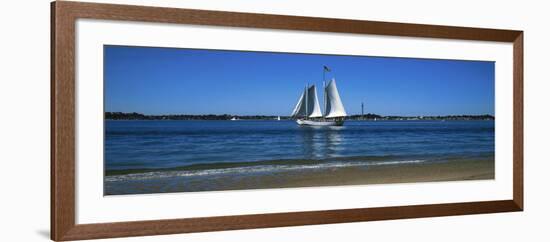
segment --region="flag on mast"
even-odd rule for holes
[[[328,72],[332,71],[328,68],[330,67],[324,66],[324,70]]]

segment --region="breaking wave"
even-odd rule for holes
[[[367,168],[371,166],[398,165],[413,164],[426,162],[426,160],[416,159],[410,160],[395,160],[363,161],[349,161],[321,162],[315,163],[311,162],[301,161],[302,164],[288,164],[289,161],[282,162],[285,164],[265,164],[255,165],[257,164],[246,165],[238,166],[234,164],[224,164],[220,163],[214,164],[205,164],[200,168],[196,166],[182,167],[179,168],[139,172],[124,174],[108,175],[104,178],[106,182],[112,182],[134,180],[159,179],[165,178],[184,177],[236,175],[241,175],[263,173],[272,173],[290,171],[305,171],[331,169],[353,167],[362,167]],[[217,166],[223,166],[219,168],[214,168]]]

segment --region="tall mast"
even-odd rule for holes
[[[327,113],[327,92],[325,82],[325,66],[323,66],[323,119]]]
[[[308,93],[309,83],[308,83],[305,89],[305,117],[307,120],[308,114]]]
[[[324,102],[323,109],[323,118],[326,114],[326,106],[327,102],[326,93],[326,87],[325,80],[323,80],[323,98]]]
[[[323,109],[323,117],[325,116],[327,111],[326,110],[327,101],[326,84],[325,72],[328,71],[330,71],[327,66],[324,65],[323,68],[323,98],[324,102]]]

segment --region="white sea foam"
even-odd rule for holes
[[[243,175],[255,173],[266,173],[286,171],[312,170],[319,169],[326,169],[352,167],[364,166],[366,169],[370,166],[395,165],[421,163],[426,161],[424,160],[399,160],[395,161],[379,161],[357,162],[334,162],[315,164],[310,164],[292,165],[288,164],[282,165],[263,165],[239,167],[222,168],[199,170],[194,170],[157,171],[141,173],[119,175],[105,176],[105,182],[111,182],[137,180],[156,179],[180,177],[212,176],[215,175],[233,175],[238,174]]]

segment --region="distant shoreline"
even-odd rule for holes
[[[131,113],[115,112],[105,112],[105,120],[230,120],[234,119],[239,120],[275,120],[279,118],[282,120],[289,120],[293,119],[289,116],[263,115],[232,115],[228,114],[216,115],[212,114],[204,115],[176,114],[164,115],[147,115],[135,112]],[[491,115],[457,115],[435,116],[383,116],[369,113],[362,115],[353,115],[346,117],[346,120],[378,120],[382,121],[386,120],[393,121],[422,120],[465,120],[463,121],[472,120],[493,120],[496,118]]]

